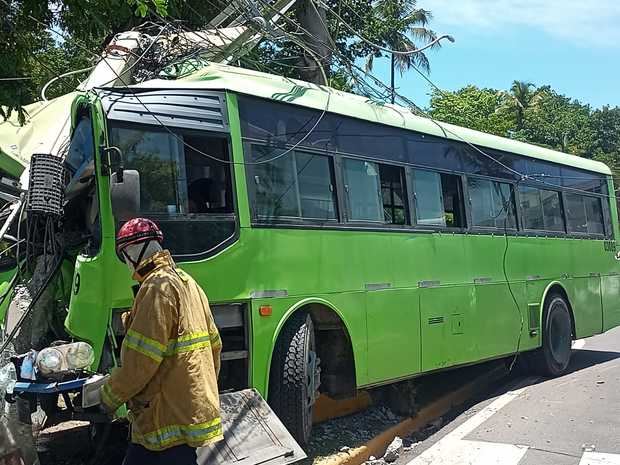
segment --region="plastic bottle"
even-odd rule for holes
[[[34,367],[37,351],[31,350],[24,358],[21,365],[20,374],[20,378],[25,379],[32,380],[36,379],[34,371]]]

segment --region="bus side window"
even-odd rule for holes
[[[535,187],[523,186],[519,186],[519,192],[520,204],[523,215],[523,227],[527,230],[543,230],[548,231],[563,232],[565,227],[560,201],[559,192],[555,191],[540,189]]]
[[[268,221],[278,218],[299,219],[319,221],[337,221],[336,197],[332,161],[330,157],[309,152],[297,151],[288,152],[270,147],[252,144],[252,161],[257,164],[252,166],[255,189],[253,212],[257,219]]]
[[[511,184],[476,178],[469,178],[468,182],[473,226],[477,227],[502,229],[507,228],[512,229],[516,229],[516,219],[513,188]]]
[[[345,186],[349,216],[350,221],[364,221],[403,225],[408,224],[404,169],[400,167],[372,162],[346,158],[343,165]]]
[[[566,213],[569,232],[573,232],[602,235],[605,231],[603,223],[603,212],[600,198],[570,193],[565,193],[564,197],[566,208]]]
[[[461,178],[459,176],[422,170],[413,170],[414,192],[416,204],[416,224],[423,226],[437,226],[453,228],[462,228],[466,226]]]

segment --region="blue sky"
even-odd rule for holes
[[[434,16],[430,27],[439,34],[452,34],[456,40],[455,44],[446,42],[439,51],[428,53],[431,64],[430,78],[442,89],[455,90],[469,84],[507,90],[515,79],[532,82],[538,85],[549,84],[559,92],[596,107],[605,105],[620,106],[620,0],[418,0],[418,7],[431,10]],[[401,93],[411,98],[422,107],[427,107],[429,87],[414,70],[401,77],[397,75],[397,86]],[[374,73],[385,82],[390,82],[387,59],[375,63]]]

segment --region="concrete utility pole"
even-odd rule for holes
[[[303,34],[302,39],[315,56],[305,51],[303,53],[299,65],[302,67],[300,73],[302,80],[318,84],[325,84],[323,74],[320,69],[321,65],[329,78],[329,66],[331,62],[332,52],[330,44],[332,40],[327,25],[327,17],[326,10],[320,5],[313,0],[302,0],[297,3],[295,12],[299,22],[306,32]]]

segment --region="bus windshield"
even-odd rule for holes
[[[111,128],[111,143],[122,151],[126,169],[138,170],[140,177],[140,213],[157,221],[164,231],[165,244],[175,256],[203,254],[212,250],[235,234],[235,220],[227,138],[202,131],[184,131],[174,132],[164,129],[134,125],[118,125]]]

